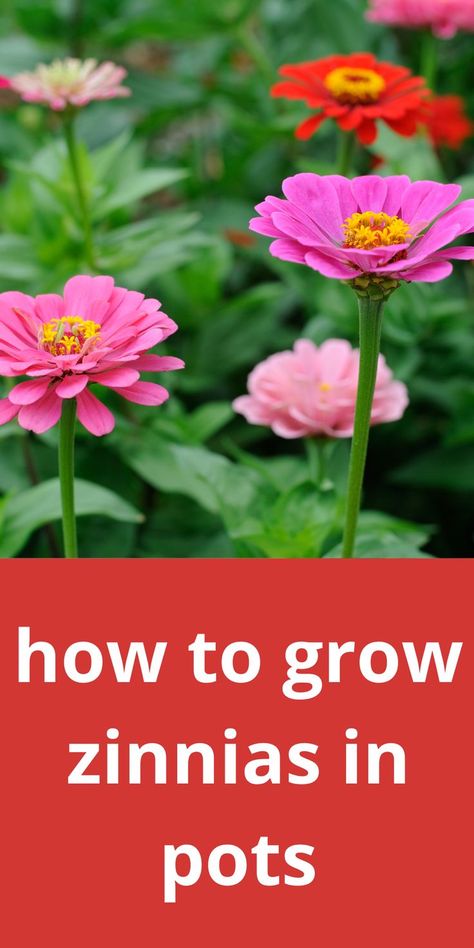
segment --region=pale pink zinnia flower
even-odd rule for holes
[[[71,58],[63,60],[55,60],[50,65],[39,64],[34,71],[20,73],[12,77],[10,81],[11,88],[19,94],[25,102],[44,103],[54,110],[62,111],[68,106],[81,107],[93,100],[102,100],[130,95],[130,90],[120,84],[127,73],[125,69],[109,61],[98,65],[95,59],[82,60]]]
[[[111,276],[80,276],[72,277],[66,284],[63,295],[49,294],[32,297],[13,291],[0,293],[0,374],[9,377],[26,376],[30,378],[12,387],[6,398],[0,400],[0,425],[17,417],[21,427],[39,434],[49,430],[60,418],[63,399],[76,398],[78,420],[93,434],[99,436],[109,433],[114,427],[114,418],[110,410],[97,399],[88,386],[96,382],[116,392],[128,401],[143,405],[159,405],[168,398],[168,392],[159,384],[140,380],[140,372],[164,371],[182,368],[184,363],[176,357],[147,354],[148,350],[177,330],[176,324],[160,310],[160,303],[137,292],[115,286]]]
[[[366,17],[371,20],[395,26],[413,28],[431,28],[434,33],[442,38],[450,38],[459,30],[474,31],[474,0],[369,0],[370,8]]]
[[[384,278],[392,280],[435,282],[449,276],[452,271],[450,260],[474,259],[474,246],[447,246],[458,237],[474,231],[474,199],[466,200],[449,209],[461,192],[461,186],[424,180],[413,182],[405,175],[386,177],[372,175],[348,179],[338,175],[321,176],[310,173],[302,173],[286,179],[282,186],[285,199],[269,197],[255,208],[260,216],[250,222],[250,230],[274,238],[269,250],[275,257],[309,266],[326,276],[344,280]]]
[[[299,339],[292,350],[274,354],[255,367],[248,377],[248,394],[234,400],[233,407],[251,423],[271,427],[274,433],[284,438],[296,438],[308,436],[326,436],[336,438],[352,437],[359,370],[359,352],[343,339],[330,339],[318,347],[309,340]],[[383,357],[379,356],[376,384],[370,424],[399,420],[409,402],[405,384],[395,380]]]

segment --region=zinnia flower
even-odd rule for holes
[[[116,392],[128,401],[144,405],[159,405],[169,397],[162,385],[140,380],[140,372],[180,369],[184,363],[176,357],[146,354],[148,350],[177,330],[176,324],[163,313],[157,300],[144,298],[143,294],[115,286],[111,276],[93,277],[78,275],[65,284],[64,295],[48,294],[32,297],[13,291],[0,293],[0,374],[10,377],[25,375],[29,377],[12,388],[6,398],[0,400],[0,425],[17,416],[22,428],[41,434],[51,428],[60,418],[63,399],[77,398],[77,418],[93,435],[108,434],[114,427],[114,418],[110,410],[98,400],[89,387],[93,383],[100,384]]]
[[[237,398],[233,404],[234,409],[245,417],[248,422],[271,427],[274,433],[284,438],[296,438],[308,436],[352,437],[353,431],[359,368],[359,352],[343,339],[330,339],[318,347],[308,340],[300,339],[295,343],[293,350],[276,353],[255,367],[248,378],[248,394]],[[395,380],[383,357],[379,356],[375,392],[371,415],[371,425],[400,419],[408,403],[407,391],[404,384]]]
[[[474,5],[473,0],[369,0],[370,8],[367,14],[367,18],[374,21],[396,26],[409,28],[424,27],[431,28],[434,33],[442,38],[450,38],[459,30],[474,31]]]
[[[413,76],[407,68],[379,61],[370,53],[356,53],[345,56],[332,56],[321,60],[294,65],[283,65],[278,72],[290,81],[279,82],[272,87],[272,96],[304,100],[310,108],[318,110],[317,114],[304,121],[296,130],[296,136],[301,139],[308,139],[327,118],[332,118],[344,132],[354,131],[360,142],[365,145],[373,143],[377,135],[376,120],[382,120],[394,131],[407,137],[416,134],[419,111],[428,93],[423,78]]]
[[[465,108],[463,98],[453,95],[433,97],[427,104],[425,116],[423,120],[428,132],[429,137],[434,147],[446,146],[455,150],[459,149],[465,140],[473,134],[474,126],[465,113]]]
[[[450,260],[474,259],[474,246],[446,246],[460,236],[474,231],[474,200],[466,200],[449,209],[461,192],[461,187],[454,184],[443,184],[427,180],[413,182],[405,175],[382,178],[376,175],[364,176],[350,180],[338,175],[322,176],[310,173],[302,173],[286,179],[282,186],[285,199],[269,197],[255,208],[260,215],[249,223],[253,231],[274,238],[269,250],[275,257],[309,266],[328,277],[345,280],[380,281],[411,281],[434,282],[449,276],[452,271]]]
[[[95,59],[82,60],[71,58],[56,60],[49,65],[39,64],[34,71],[20,73],[11,78],[10,84],[12,89],[21,95],[23,101],[46,104],[54,110],[62,111],[69,106],[79,107],[87,105],[91,100],[102,100],[130,95],[130,89],[119,85],[127,73],[125,69],[110,62],[104,62],[98,66]]]
[[[9,88],[10,86],[10,81],[7,77],[3,76],[0,75],[0,88]]]

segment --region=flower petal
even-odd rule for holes
[[[19,410],[18,406],[12,404],[9,400],[9,398],[2,398],[0,401],[0,426],[12,420],[17,415]]]
[[[89,378],[87,374],[75,374],[77,375],[66,376],[56,387],[56,393],[61,398],[73,398],[83,391],[87,385]]]
[[[107,434],[111,432],[115,425],[115,420],[111,411],[98,399],[91,393],[89,389],[86,389],[77,396],[77,416],[82,425],[92,434],[99,437]]]
[[[101,276],[93,277],[85,275],[78,275],[73,277],[65,284],[64,291],[65,313],[69,315],[76,315],[85,318],[90,318],[90,312],[92,304],[97,301],[99,302],[106,301],[111,297],[114,287],[114,279],[110,276]]]
[[[154,354],[142,355],[138,360],[133,363],[135,368],[142,372],[146,371],[150,372],[157,371],[170,371],[184,368],[185,364],[183,360],[177,357],[171,356],[159,356]]]
[[[138,404],[147,405],[159,405],[166,401],[169,397],[168,391],[159,384],[150,382],[136,382],[134,385],[127,388],[115,388],[114,390],[128,401]]]
[[[138,381],[140,374],[135,368],[129,368],[121,367],[102,372],[99,371],[95,374],[91,375],[91,381],[96,382],[107,387],[115,388],[118,387],[123,388],[128,387]]]
[[[43,433],[55,425],[60,419],[62,402],[57,396],[54,390],[50,390],[40,399],[32,404],[21,407],[18,417],[20,425],[27,430],[31,430],[37,434]]]
[[[11,390],[8,397],[12,403],[19,406],[32,404],[45,395],[50,382],[49,378],[41,378],[43,379],[32,381],[25,381],[18,384]]]

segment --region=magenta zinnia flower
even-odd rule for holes
[[[93,434],[99,436],[109,433],[114,427],[114,418],[110,410],[95,397],[88,385],[97,383],[115,391],[128,401],[144,405],[159,405],[168,398],[168,392],[159,384],[140,380],[140,372],[177,370],[185,364],[176,357],[147,354],[148,350],[177,330],[176,324],[160,310],[160,303],[137,292],[115,286],[111,276],[75,276],[65,284],[64,295],[48,294],[32,297],[13,291],[0,294],[0,374],[10,377],[27,375],[29,379],[14,386],[6,398],[0,400],[0,425],[17,417],[21,427],[39,434],[50,429],[60,418],[63,399],[76,398],[78,420]]]
[[[330,339],[318,347],[309,340],[301,339],[295,343],[293,350],[276,353],[257,365],[250,374],[248,380],[248,394],[237,398],[233,403],[234,410],[243,415],[249,423],[271,427],[274,433],[284,438],[296,438],[308,436],[352,437],[359,370],[359,352],[343,339]],[[408,403],[407,391],[404,384],[395,380],[383,357],[379,356],[375,391],[371,414],[371,425],[400,419]]]
[[[443,38],[450,38],[459,30],[474,31],[474,0],[369,0],[370,8],[366,17],[374,21],[396,26],[412,28],[425,27],[431,28],[434,33]]]
[[[286,179],[282,186],[285,199],[269,197],[255,208],[260,216],[250,221],[250,228],[258,233],[274,238],[269,250],[275,257],[306,265],[329,277],[345,280],[359,278],[435,282],[449,276],[452,271],[451,259],[474,259],[474,246],[447,246],[458,237],[474,231],[474,200],[467,200],[450,207],[460,194],[461,186],[430,181],[411,182],[405,175],[384,178],[374,175],[360,177],[350,180],[338,175],[321,176],[310,173],[302,173]]]
[[[127,73],[125,69],[109,61],[98,65],[95,59],[82,60],[71,58],[63,60],[55,60],[50,65],[39,64],[34,71],[20,73],[10,79],[10,84],[12,89],[21,95],[23,101],[46,104],[54,110],[62,111],[68,106],[81,107],[93,100],[102,100],[130,95],[130,90],[120,84]]]

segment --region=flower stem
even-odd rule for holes
[[[337,164],[338,174],[346,177],[350,174],[354,154],[356,141],[354,133],[341,131]]]
[[[61,493],[64,549],[64,556],[69,559],[78,557],[74,500],[74,448],[76,409],[76,400],[72,398],[63,400],[59,432],[59,473]]]
[[[93,242],[91,216],[82,174],[78,145],[75,130],[75,114],[70,111],[64,114],[64,130],[69,159],[76,190],[77,201],[82,221],[84,244],[84,252],[86,260],[91,270],[96,271],[95,256]]]
[[[432,30],[428,29],[423,33],[421,48],[421,57],[420,72],[425,79],[428,87],[434,92],[435,88],[438,60],[438,46],[437,39]]]
[[[346,504],[346,519],[344,533],[342,558],[349,558],[353,556],[367,452],[372,405],[376,379],[380,342],[384,300],[375,300],[368,297],[359,297],[360,361],[354,427],[349,468],[347,499]]]
[[[307,437],[305,441],[310,477],[316,487],[321,488],[326,476],[326,443],[321,438],[311,437]]]

